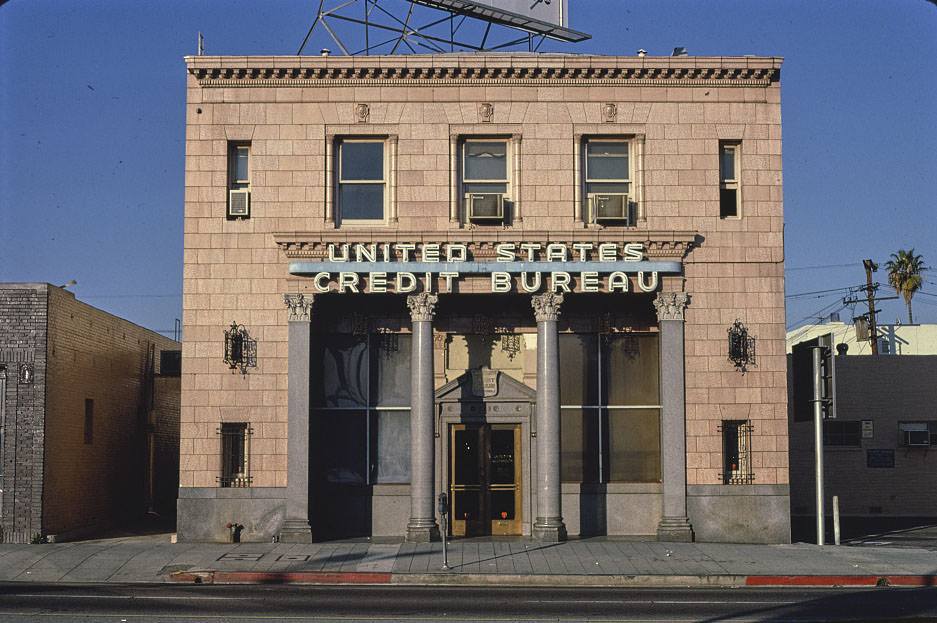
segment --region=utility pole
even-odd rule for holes
[[[876,322],[876,311],[874,305],[875,290],[877,289],[877,285],[873,285],[872,278],[872,272],[876,272],[878,267],[870,258],[863,261],[867,279],[867,284],[866,288],[869,311],[870,341],[871,351],[873,355],[879,355],[878,348]]]
[[[872,355],[879,355],[876,315],[880,310],[875,309],[875,301],[879,301],[896,299],[899,297],[882,297],[876,298],[875,293],[880,284],[872,282],[872,272],[877,272],[878,266],[871,259],[867,259],[862,261],[866,272],[867,282],[865,286],[861,286],[858,290],[867,292],[867,298],[863,299],[857,299],[843,298],[843,305],[850,305],[864,302],[868,303],[868,312],[860,317],[868,316],[869,332],[869,339]]]

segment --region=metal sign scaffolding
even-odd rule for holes
[[[524,13],[507,10],[496,5],[510,4],[506,0],[363,0],[320,0],[317,15],[297,53],[301,55],[315,28],[321,24],[345,55],[412,53],[445,53],[460,50],[493,51],[526,44],[529,52],[537,52],[546,38],[567,42],[580,42],[592,36],[566,27],[565,0],[554,0],[555,9],[548,0],[536,0]],[[349,25],[356,29],[363,26],[364,42],[360,41],[361,29],[349,36],[341,32],[341,27]],[[553,12],[542,18],[543,7]],[[518,37],[517,30],[525,34]]]

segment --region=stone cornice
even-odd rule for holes
[[[556,232],[527,230],[515,232],[500,230],[493,232],[433,232],[417,231],[357,232],[353,231],[331,232],[286,232],[273,234],[274,240],[289,260],[325,261],[328,243],[393,244],[397,242],[430,243],[462,243],[467,245],[475,260],[482,261],[493,260],[496,254],[495,247],[499,242],[515,242],[564,243],[568,245],[579,242],[591,242],[595,244],[606,242],[628,243],[639,242],[644,244],[648,259],[683,260],[697,243],[698,233],[693,231],[614,231],[606,229],[595,231],[567,232],[560,236]]]
[[[479,86],[548,84],[554,86],[591,84],[597,86],[736,86],[763,87],[779,80],[781,59],[772,57],[615,57],[560,55],[488,55],[470,56],[452,55],[414,56],[329,57],[187,57],[188,70],[203,87],[340,86],[404,85],[409,86]]]

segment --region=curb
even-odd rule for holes
[[[218,584],[375,584],[390,584],[392,575],[388,573],[329,572],[323,571],[297,572],[231,572],[206,570],[204,571],[183,571],[172,573],[169,577],[169,581],[173,583]]]
[[[937,586],[937,576],[933,575],[872,576],[843,576],[827,575],[825,576],[749,576],[746,581],[746,586],[816,586],[820,587],[845,586],[863,586],[882,587],[895,586],[918,587],[930,587]]]
[[[197,570],[175,572],[168,577],[171,583],[222,584],[370,585],[451,586],[529,586],[550,587],[554,586],[651,587],[885,587],[893,586],[912,587],[937,587],[937,575],[861,576],[816,575],[812,576],[679,575],[552,575],[423,573],[401,574],[370,572],[289,571],[279,572],[257,572]]]

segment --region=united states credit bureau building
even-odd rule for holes
[[[450,54],[442,55],[323,57],[188,57],[182,417],[178,532],[180,540],[223,540],[235,523],[243,540],[305,541],[358,536],[438,539],[437,494],[445,491],[451,500],[451,535],[522,535],[549,542],[577,535],[619,535],[676,540],[783,543],[790,540],[784,338],[780,85],[779,57],[619,57],[554,54]]]

